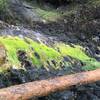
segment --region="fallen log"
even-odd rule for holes
[[[98,70],[83,72],[70,75],[67,75],[59,77],[52,79],[50,79],[38,81],[31,82],[19,85],[17,85],[6,88],[0,90],[0,100],[26,100],[33,97],[45,96],[51,93],[58,91],[64,90],[70,87],[75,85],[79,85],[95,82],[100,80],[100,69],[96,69]]]

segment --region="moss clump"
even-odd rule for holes
[[[46,20],[51,21],[55,21],[61,17],[61,14],[59,13],[55,10],[45,10],[38,8],[36,10],[39,15]]]
[[[57,48],[59,48],[61,55],[66,56],[67,55],[71,57],[79,60],[86,64],[83,68],[85,70],[90,70],[94,69],[99,68],[100,64],[100,62],[97,61],[93,58],[92,58],[85,54],[85,53],[82,47],[78,45],[72,45],[75,47],[72,47],[68,45],[61,43],[57,43],[56,46],[57,44]]]
[[[62,58],[58,52],[51,48],[46,46],[47,45],[41,44],[43,43],[38,43],[34,41],[30,40],[32,39],[25,38],[25,40],[23,39],[21,39],[17,37],[9,37],[3,38],[5,37],[0,37],[0,43],[4,45],[6,49],[7,53],[7,57],[8,61],[11,65],[20,66],[20,60],[19,62],[17,54],[18,50],[22,50],[26,52],[29,60],[31,60],[33,64],[34,65],[38,67],[42,66],[43,65],[45,67],[47,67],[47,63],[45,62],[49,61],[54,60],[52,59],[56,60],[57,63],[62,60]],[[40,57],[40,59],[37,58],[34,54],[34,52],[37,52]],[[29,42],[24,41],[26,40]]]
[[[67,55],[77,59],[80,60],[84,61],[83,60],[85,61],[86,59],[86,61],[92,59],[86,55],[82,50],[82,47],[77,45],[72,45],[75,47],[72,47],[68,45],[61,43],[57,43],[59,44],[56,44],[58,48],[59,48],[61,53],[63,56]]]
[[[73,60],[77,60],[80,61],[86,64],[87,65],[83,67],[83,69],[88,70],[95,69],[99,67],[100,65],[99,61],[98,63],[94,58],[92,58],[85,54],[85,53],[82,47],[77,45],[74,45],[74,47],[72,47],[63,43],[55,43],[54,46],[56,48],[52,48],[42,43],[40,43],[25,37],[25,38],[21,39],[23,38],[16,37],[12,37],[8,36],[10,37],[0,37],[0,44],[4,45],[4,46],[6,50],[7,58],[8,62],[7,63],[11,66],[16,66],[17,68],[21,68],[21,63],[18,58],[18,54],[17,54],[19,50],[25,51],[27,55],[28,60],[30,60],[34,66],[38,67],[39,68],[43,66],[44,67],[45,67],[48,71],[50,67],[56,69],[61,68],[63,66],[70,66],[71,62],[70,61],[66,61],[65,62],[64,57],[70,56],[72,58],[72,62]]]
[[[88,61],[86,62],[86,66],[83,67],[83,70],[94,70],[98,68],[100,68],[100,62],[99,62],[95,60],[91,60],[93,61]]]

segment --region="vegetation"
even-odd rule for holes
[[[0,0],[0,12],[4,12],[6,10],[7,6],[7,0]]]
[[[86,64],[86,67],[82,67],[87,70],[95,69],[100,65],[99,61],[98,63],[94,58],[92,58],[85,54],[85,52],[84,52],[82,47],[77,45],[74,45],[74,47],[72,47],[68,45],[61,43],[57,43],[54,45],[55,49],[52,48],[42,43],[39,43],[30,39],[25,37],[25,39],[23,39],[16,37],[0,37],[0,42],[3,46],[4,45],[5,48],[7,52],[8,65],[9,64],[18,68],[22,68],[20,60],[18,58],[18,52],[19,50],[24,51],[26,52],[27,56],[28,59],[26,60],[30,60],[34,66],[38,67],[39,68],[43,66],[44,66],[48,71],[50,67],[54,67],[52,68],[57,69],[61,67],[62,66],[64,66],[68,67],[71,63],[72,62],[75,61],[74,59],[82,61],[82,62]],[[73,59],[71,59],[72,61],[70,62],[66,61],[64,61],[63,57],[66,57],[69,56]],[[67,66],[66,65],[66,63],[70,64],[68,65]],[[58,50],[59,48],[59,52]]]
[[[37,88],[37,95],[41,94],[40,91],[49,81],[51,87],[46,87],[51,91],[57,91],[55,90],[65,89],[65,86],[70,86],[82,83],[94,82],[100,79],[100,21],[100,0],[0,0],[0,88],[18,84],[40,80],[43,80],[42,88],[40,89],[40,83],[39,85],[39,89]],[[76,87],[70,90],[59,93],[52,94],[50,97],[39,97],[39,99],[55,100],[72,99],[79,99],[83,98],[85,100],[95,98],[99,100],[99,93],[98,89],[99,87],[98,82],[93,85],[89,86]],[[63,77],[46,81],[45,85],[45,79],[52,78],[58,76],[63,76]],[[75,74],[75,75],[68,76],[68,80],[62,75],[71,74]],[[91,87],[96,90],[91,92]],[[76,74],[75,73],[85,71],[85,72]],[[6,98],[1,95],[1,98],[6,99]],[[89,72],[87,70],[95,70]],[[43,89],[43,93],[47,93]],[[20,92],[25,92],[25,89]],[[54,90],[53,89],[53,82],[54,84]],[[55,87],[57,84],[58,88]],[[36,82],[34,86],[35,86],[36,88]],[[22,95],[22,100],[24,97]],[[35,94],[30,93],[33,95]]]
[[[51,21],[55,21],[61,17],[61,14],[55,10],[54,9],[46,10],[38,8],[36,10],[39,15],[46,20]]]
[[[83,47],[82,47],[78,45],[74,45],[74,47],[72,47],[68,45],[59,43],[58,45],[57,43],[57,49],[58,47],[60,51],[63,56],[67,56],[66,55],[71,57],[75,59],[77,59],[81,61],[86,64],[83,68],[85,70],[92,70],[98,68],[100,66],[100,62],[97,61],[93,58],[92,58],[85,54]]]
[[[48,59],[49,61],[53,59],[55,59],[57,62],[58,64],[60,59],[61,60],[60,54],[58,52],[51,48],[46,46],[46,45],[38,43],[27,38],[24,38],[31,44],[29,44],[22,39],[21,39],[17,37],[10,37],[6,38],[0,37],[0,41],[5,47],[7,51],[7,58],[10,64],[17,66],[21,65],[20,64],[20,62],[19,62],[17,54],[18,50],[22,50],[26,52],[27,52],[28,58],[29,59],[32,61],[33,65],[37,65],[35,66],[39,67],[43,65],[46,67],[46,63]],[[37,59],[37,56],[34,55],[35,51],[39,56]]]

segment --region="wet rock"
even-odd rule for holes
[[[92,40],[96,42],[97,44],[99,41],[99,37],[97,36],[92,39]]]
[[[4,75],[0,74],[0,88],[4,88],[5,86],[3,80],[3,76]]]
[[[30,81],[34,81],[39,79],[39,77],[38,72],[36,72],[31,70],[27,72],[28,77],[29,75],[28,80]]]
[[[65,57],[63,57],[65,61],[70,62],[71,62],[71,58],[67,56]]]
[[[27,56],[25,51],[20,50],[17,52],[19,61],[23,61],[27,59]]]
[[[80,33],[78,37],[80,39],[78,40],[85,41],[86,37],[84,33]]]
[[[30,68],[32,65],[31,61],[29,61],[27,55],[25,51],[19,50],[17,53],[18,58],[21,63],[21,66],[27,69],[31,69]]]
[[[42,22],[42,18],[40,18],[38,14],[36,12],[34,8],[25,2],[21,0],[9,0],[9,6],[10,4],[9,10],[10,12],[13,16],[13,18],[17,18],[18,19],[22,22],[25,23],[25,22],[31,25],[32,25],[34,21],[38,22]]]
[[[100,98],[99,98],[95,95],[88,92],[87,95],[88,93],[88,100],[100,100]]]
[[[6,28],[10,26],[10,25],[0,20],[0,29]]]
[[[34,55],[39,59],[40,59],[40,55],[36,52],[34,52]]]
[[[51,60],[51,62],[52,62],[55,67],[56,65],[56,61],[55,60]]]
[[[77,89],[77,91],[86,91],[86,88],[83,86],[79,86]]]
[[[63,92],[59,92],[51,94],[50,95],[46,97],[41,97],[37,99],[39,100],[74,100],[74,96],[73,92],[69,91],[65,91]]]
[[[11,77],[12,75],[11,80],[12,80],[14,85],[14,83],[17,84],[23,83],[27,82],[27,79],[26,74],[24,70],[11,69],[10,68]]]
[[[86,94],[82,94],[78,96],[76,96],[75,100],[89,100]]]
[[[98,50],[95,51],[98,56],[100,54],[100,50],[96,49]]]
[[[91,50],[88,46],[87,48],[86,46],[85,51],[88,55],[93,57],[95,53],[96,52],[92,50],[91,52]]]
[[[100,88],[97,84],[94,88],[94,94],[100,98]]]

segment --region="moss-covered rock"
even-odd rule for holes
[[[48,47],[44,44],[36,42],[37,41],[32,41],[31,39],[25,38],[25,40],[21,39],[17,37],[5,37],[7,38],[3,37],[0,37],[0,40],[1,44],[5,46],[7,53],[6,51],[7,55],[7,58],[9,63],[16,66],[20,66],[20,63],[18,59],[17,52],[20,50],[22,50],[26,52],[28,59],[32,61],[33,65],[38,66],[36,67],[41,67],[43,65],[45,67],[47,67],[48,66],[46,62],[49,61],[53,60],[53,59],[57,61],[58,65],[59,63],[62,59],[62,57],[61,57],[59,52],[58,52],[52,48]],[[37,53],[39,57],[36,56],[36,52]]]
[[[7,6],[7,0],[0,0],[0,12],[5,11],[5,10]]]
[[[84,64],[82,68],[88,70],[95,69],[99,67],[100,65],[99,61],[98,63],[94,58],[92,58],[85,54],[84,50],[81,46],[75,45],[72,47],[69,45],[62,43],[63,42],[57,43],[55,42],[54,46],[52,47],[50,47],[42,43],[42,42],[40,43],[25,37],[26,38],[13,37],[10,36],[6,37],[0,37],[0,44],[4,46],[6,51],[6,57],[7,61],[6,64],[7,62],[10,68],[12,66],[18,68],[23,68],[24,64],[22,64],[22,61],[30,61],[32,64],[33,65],[37,67],[37,68],[41,68],[42,66],[48,70],[51,68],[58,69],[64,67],[69,67],[75,64],[74,62],[79,61],[83,62]],[[71,60],[67,60],[67,62],[64,58],[66,57],[71,57]],[[20,52],[18,56],[18,54],[19,50]],[[20,59],[19,57],[20,54]],[[23,60],[20,60],[21,59]]]

